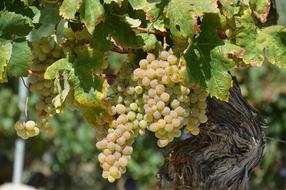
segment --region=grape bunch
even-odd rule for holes
[[[144,101],[144,118],[147,123],[147,129],[155,133],[155,135],[158,139],[157,143],[159,147],[164,147],[171,142],[177,137],[181,136],[181,129],[187,125],[186,129],[194,134],[197,134],[199,124],[202,122],[206,122],[204,109],[206,108],[202,102],[205,100],[206,96],[200,97],[201,101],[197,102],[198,96],[204,93],[197,93],[197,89],[188,88],[184,83],[183,73],[184,71],[185,65],[181,64],[176,56],[166,51],[161,51],[159,59],[156,59],[155,55],[150,53],[147,55],[146,59],[142,59],[139,63],[140,67],[134,70],[133,79],[140,86],[144,89],[143,99]],[[198,103],[202,109],[198,109]]]
[[[46,71],[47,67],[63,56],[63,53],[60,47],[56,45],[56,43],[48,38],[43,38],[42,40],[36,41],[32,43],[33,63],[31,69],[35,75],[33,75],[29,78],[30,88],[31,91],[37,93],[39,96],[39,101],[36,106],[36,115],[39,121],[38,122],[39,127],[42,128],[46,126],[50,118],[54,115],[56,111],[52,104],[52,100],[57,94],[54,87],[54,82],[49,80],[45,80],[43,76],[44,72]]]
[[[188,119],[188,123],[184,129],[185,134],[186,133],[190,133],[189,132],[194,135],[198,135],[200,131],[199,127],[201,123],[203,123],[207,122],[208,119],[206,115],[207,102],[206,101],[208,95],[206,92],[199,88],[195,88],[193,93],[190,96],[190,108],[191,106],[190,114]]]
[[[109,125],[107,134],[95,145],[102,151],[98,157],[100,165],[103,169],[102,176],[110,182],[113,182],[126,172],[126,167],[133,151],[132,145],[136,136],[145,134],[145,130],[153,131],[158,139],[156,144],[160,147],[164,147],[174,140],[174,138],[181,136],[181,131],[189,132],[196,136],[199,132],[199,125],[207,121],[206,110],[206,102],[207,94],[203,89],[196,86],[188,87],[184,82],[185,65],[179,61],[177,57],[170,52],[162,51],[157,59],[154,54],[149,53],[145,59],[140,60],[139,67],[130,73],[127,68],[118,75],[116,80],[112,87],[114,96],[110,101],[112,105],[110,109],[110,114],[113,118]]]
[[[109,127],[107,136],[100,141],[96,144],[97,148],[102,151],[98,157],[100,164],[103,169],[102,176],[110,182],[114,182],[115,180],[120,178],[122,174],[126,173],[126,168],[128,161],[131,157],[133,150],[132,145],[134,141],[135,136],[139,133],[143,133],[147,125],[143,117],[143,104],[142,99],[143,87],[132,86],[131,82],[124,79],[124,74],[121,73],[113,86],[115,86],[114,92],[115,96],[112,101],[113,105],[111,108],[110,113],[114,118]]]
[[[39,133],[39,129],[34,121],[30,120],[25,122],[23,121],[19,121],[15,124],[15,128],[18,136],[19,136],[24,139],[27,139],[31,137],[37,136]]]

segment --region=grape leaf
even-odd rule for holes
[[[152,24],[154,28],[154,29],[158,30],[162,32],[165,32],[166,31],[166,27],[164,21],[161,19],[157,19],[157,20],[152,23]]]
[[[90,34],[93,34],[96,25],[100,23],[104,18],[104,10],[103,6],[100,2],[99,0],[84,0],[84,2],[82,5],[82,7],[80,13],[80,17],[82,21],[85,25]]]
[[[140,36],[143,40],[144,42],[144,46],[142,47],[145,52],[150,52],[156,48],[156,46],[158,43],[156,36],[154,34],[140,33],[136,35]]]
[[[99,65],[103,65],[100,61],[104,62],[105,61],[103,53],[99,52],[90,54],[93,56],[88,58],[82,58],[85,54],[84,52],[81,58],[73,63],[73,68],[70,72],[69,77],[69,83],[72,90],[73,103],[76,108],[80,111],[84,118],[88,123],[89,125],[94,126],[98,126],[98,122],[101,113],[106,112],[106,108],[108,103],[106,98],[108,85],[107,81],[100,78],[96,76],[94,71],[97,70]],[[96,58],[97,56],[97,59],[95,63],[89,62]],[[84,59],[88,60],[88,63],[82,64]],[[88,51],[89,54],[92,52]]]
[[[71,64],[68,58],[63,58],[58,60],[48,67],[45,72],[44,77],[47,80],[52,80],[58,78],[62,72],[66,71],[70,71],[69,72],[73,70],[72,63]]]
[[[132,28],[137,27],[139,27],[141,24],[141,20],[137,19],[134,19],[130,17],[126,16],[125,15],[125,20]]]
[[[35,28],[29,33],[28,37],[29,41],[34,41],[39,40],[44,37],[47,37],[54,33],[55,27],[55,25],[53,24],[43,24],[45,25],[41,25],[39,28]]]
[[[233,17],[233,16],[238,14],[240,10],[241,4],[242,6],[243,1],[237,0],[219,0],[220,4],[222,5],[223,15],[227,16],[229,18]]]
[[[104,0],[104,3],[107,4],[111,4],[113,2],[117,3],[117,5],[118,3],[120,7],[121,5],[124,0]]]
[[[199,83],[204,86],[206,86],[206,80],[210,77],[209,70],[209,64],[211,60],[210,54],[211,50],[218,46],[223,45],[224,43],[217,34],[216,29],[221,27],[221,23],[220,18],[217,14],[206,14],[202,22],[201,27],[202,32],[200,33],[198,37],[194,39],[194,43],[188,52],[186,53],[185,58],[187,62],[188,75],[188,79],[190,83]]]
[[[26,6],[30,6],[35,0],[21,0],[24,4]]]
[[[241,18],[236,21],[237,28],[236,43],[245,49],[243,60],[246,64],[250,64],[255,66],[259,66],[268,61],[269,62],[277,65],[280,67],[285,67],[285,63],[286,43],[285,38],[286,40],[286,28],[282,26],[270,26],[263,29],[258,29],[254,24],[254,20],[252,19],[250,10],[246,10]]]
[[[96,127],[98,126],[99,114],[103,109],[99,107],[87,107],[80,105],[82,106],[77,106],[77,108],[85,120],[88,124],[88,125],[92,127]]]
[[[286,11],[285,13],[286,7],[286,1],[284,0],[277,0],[275,1],[276,5],[277,12],[279,16],[278,20],[278,24],[281,25],[286,26]]]
[[[109,51],[107,55],[108,57],[108,64],[111,70],[115,73],[121,72],[120,71],[120,69],[124,68],[124,71],[125,73],[128,68],[128,66],[131,67],[128,64],[130,64],[130,59],[129,61],[128,55],[124,54],[116,53],[118,52]],[[133,68],[129,68],[131,69]]]
[[[18,14],[12,12],[4,11],[0,11],[0,36],[3,35],[13,35],[24,36],[28,34],[32,29],[33,27],[32,20],[28,17]]]
[[[9,61],[8,70],[8,74],[9,76],[20,77],[27,76],[29,67],[32,63],[32,53],[27,41],[21,41],[19,42],[14,42],[12,45],[12,52],[11,57]]]
[[[32,19],[32,22],[35,23],[39,23],[41,14],[41,11],[35,6],[29,6],[29,7],[33,13],[34,15]]]
[[[232,82],[232,78],[228,71],[236,66],[236,64],[234,60],[236,58],[241,58],[241,57],[243,53],[243,49],[238,46],[228,43],[225,44],[220,46],[215,47],[211,52],[210,73],[210,78],[208,78],[207,83],[207,90],[212,98],[212,96],[225,101],[228,101],[229,95],[229,89],[231,88]]]
[[[265,58],[267,61],[278,66],[279,67],[286,67],[286,28],[282,26],[276,25],[277,26],[273,26],[267,27],[263,29],[258,33],[257,40],[258,46],[261,46],[261,53],[263,53],[264,51]]]
[[[228,72],[231,68],[235,67],[237,61],[240,61],[243,55],[243,49],[235,45],[228,43],[220,38],[217,33],[216,30],[221,27],[221,22],[220,17],[216,14],[209,14],[205,14],[205,15],[201,25],[201,32],[198,37],[194,39],[194,43],[188,52],[184,56],[187,64],[188,78],[189,83],[200,83],[202,87],[206,88],[210,95],[215,97],[219,99],[227,101],[229,94],[229,89],[231,85],[231,77]]]
[[[73,89],[74,93],[73,94],[75,101],[82,106],[93,107],[99,107],[103,106],[101,100],[106,97],[105,96],[104,88],[108,87],[107,86],[107,81],[101,79],[95,75],[94,74],[91,69],[89,69],[75,68],[74,73],[73,71],[69,80]]]
[[[44,4],[43,9],[41,9],[40,14],[40,18],[39,22],[45,25],[48,24],[57,24],[60,20],[61,18],[59,14],[59,8],[58,4],[50,4],[46,3],[48,4]]]
[[[201,16],[205,13],[218,13],[217,3],[216,1],[202,0],[199,1],[195,0],[179,0],[181,1],[174,0],[170,0],[169,5],[168,3],[167,11],[166,15],[169,20],[169,27],[175,41],[178,47],[183,50],[192,42],[192,39],[196,32],[197,16]]]
[[[102,68],[107,64],[107,60],[105,58],[104,52],[102,51],[96,50],[92,48],[85,46],[79,46],[77,52],[77,64],[75,65],[77,68],[79,67],[84,70],[86,69],[89,70],[94,73],[98,73],[102,72]]]
[[[100,24],[96,26],[94,33],[94,34],[91,41],[92,41],[92,47],[97,48],[101,50],[108,50],[112,49],[113,45],[109,37],[109,34],[107,29],[105,23],[100,23]]]
[[[69,94],[71,89],[69,81],[69,79],[74,70],[72,64],[69,60],[68,58],[63,58],[58,60],[48,67],[46,71],[45,70],[44,78],[47,80],[54,80],[54,84],[56,88],[57,94],[53,99],[52,102],[54,106],[56,109],[57,113],[61,112],[64,108],[63,105],[66,99]]]
[[[128,1],[133,9],[136,10],[144,10],[146,12],[150,10],[150,9],[155,5],[146,1],[148,0],[128,0]]]
[[[105,27],[108,33],[113,37],[115,41],[121,45],[126,48],[134,48],[134,49],[142,47],[144,44],[142,39],[138,36],[137,37],[134,31],[133,31],[128,23],[121,18],[119,17],[113,16],[108,18],[105,24]]]
[[[77,104],[88,107],[99,106],[99,108],[101,104],[101,100],[106,94],[107,83],[103,80],[95,75],[95,71],[106,61],[104,58],[104,52],[95,52],[88,48],[83,48],[78,51],[78,59],[75,59],[73,64],[70,62],[68,58],[63,58],[55,62],[48,67],[43,77],[48,80],[52,80],[60,77],[64,73],[68,74],[68,80],[73,93],[73,97]]]
[[[258,29],[255,25],[253,18],[251,16],[251,11],[248,9],[244,11],[242,16],[240,17],[235,17],[236,31],[237,31],[236,38],[236,42],[237,44],[245,49],[243,59],[246,64],[257,65],[259,65],[263,63],[264,59],[263,53],[261,48],[256,47],[260,45],[256,43],[256,38],[258,34]]]
[[[252,9],[255,16],[263,23],[267,21],[267,17],[269,13],[271,5],[271,0],[251,0],[250,3]]]
[[[63,18],[68,19],[74,19],[75,14],[80,7],[80,6],[82,2],[82,0],[64,0],[61,6],[60,7],[60,14]]]
[[[64,107],[63,105],[70,91],[70,85],[68,81],[69,75],[68,77],[68,73],[65,72],[62,74],[63,78],[63,82],[60,81],[60,79],[59,77],[54,80],[54,83],[57,88],[57,95],[53,98],[52,102],[55,108],[56,108],[56,112],[58,113],[62,112]],[[63,83],[63,87],[62,88],[62,83]]]
[[[0,39],[0,83],[3,83],[8,81],[7,78],[7,69],[9,60],[11,55],[12,49],[12,45],[9,40],[4,40]]]

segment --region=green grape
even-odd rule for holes
[[[112,86],[115,92],[115,97],[112,98],[112,104],[110,108],[110,114],[114,118],[109,124],[108,134],[95,145],[101,152],[98,157],[101,166],[103,170],[102,176],[110,182],[113,182],[121,177],[126,171],[126,167],[133,151],[132,145],[136,136],[145,134],[145,129],[155,133],[156,138],[158,138],[157,143],[158,147],[165,147],[176,138],[181,137],[181,131],[189,132],[195,135],[199,135],[199,127],[201,123],[207,122],[206,109],[206,102],[207,94],[199,87],[191,89],[184,85],[183,80],[183,72],[186,68],[172,52],[162,51],[157,59],[154,54],[148,53],[146,59],[139,60],[139,67],[133,71],[127,70],[118,73],[118,78]]]

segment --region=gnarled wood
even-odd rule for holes
[[[260,161],[263,153],[265,143],[264,134],[261,128],[261,123],[256,119],[254,111],[242,96],[237,83],[236,82],[230,91],[230,102],[223,102],[213,98],[208,98],[208,110],[207,112],[209,120],[205,126],[202,126],[200,134],[177,143],[170,149],[169,153],[165,159],[165,162],[158,175],[158,180],[157,189],[169,190],[243,190],[247,188],[249,178],[249,174],[252,170]]]

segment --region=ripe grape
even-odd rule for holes
[[[24,139],[27,139],[31,137],[37,136],[39,133],[39,128],[38,128],[36,123],[34,121],[30,120],[25,122],[24,121],[20,121],[16,122],[15,127],[15,129],[17,133],[17,135]]]
[[[113,85],[115,96],[111,102],[110,112],[113,118],[109,125],[108,134],[95,145],[102,151],[98,157],[100,164],[103,169],[102,176],[112,183],[126,172],[126,167],[133,151],[132,145],[136,136],[145,134],[145,129],[154,132],[159,147],[165,147],[176,138],[180,137],[183,130],[194,135],[198,135],[200,130],[199,127],[201,123],[207,122],[206,109],[206,102],[207,94],[201,87],[191,88],[184,84],[182,74],[185,67],[173,53],[165,51],[161,51],[158,58],[153,53],[148,53],[146,58],[139,61],[139,67],[130,73],[125,70],[123,74],[119,72],[118,78]]]

